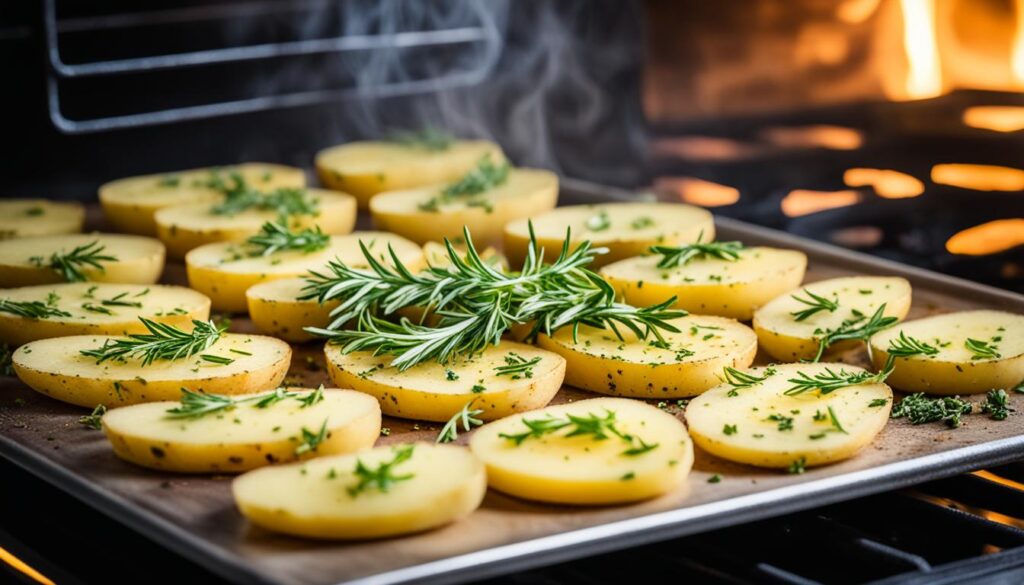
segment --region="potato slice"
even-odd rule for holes
[[[994,389],[1011,389],[1024,380],[1024,316],[990,309],[943,314],[904,323],[874,335],[870,341],[872,359],[878,369],[883,367],[888,358],[891,344],[904,345],[916,341],[927,345],[929,353],[896,358],[894,371],[887,380],[888,384],[900,390],[936,394],[966,394],[981,393]],[[977,350],[972,352],[967,345],[973,346]]]
[[[844,321],[859,319],[865,320],[874,314],[881,305],[885,304],[884,315],[904,319],[911,305],[911,287],[906,279],[895,277],[858,276],[837,278],[809,284],[798,290],[783,294],[762,307],[755,312],[752,325],[757,333],[761,347],[772,357],[781,361],[790,362],[814,358],[818,352],[819,340],[823,332],[834,330],[840,327]],[[839,305],[833,311],[821,310],[799,321],[794,313],[812,308],[808,305],[795,299],[813,300],[807,291]],[[841,342],[831,346],[832,350],[848,348],[855,342]]]
[[[278,462],[294,461],[301,457],[346,454],[372,447],[379,435],[381,426],[380,408],[371,397],[349,390],[326,389],[319,401],[306,405],[298,399],[316,400],[312,389],[285,388],[288,397],[261,407],[256,405],[262,400],[275,395],[275,391],[222,397],[236,402],[230,409],[192,418],[176,417],[169,410],[182,408],[182,402],[172,401],[132,405],[110,411],[102,419],[103,429],[117,456],[136,465],[159,470],[189,473],[242,472]],[[322,429],[325,438],[315,445],[306,441],[307,432],[318,438]]]
[[[457,198],[427,210],[420,207],[440,198],[440,192],[446,185],[433,185],[409,190],[384,192],[375,196],[370,204],[370,210],[376,227],[396,233],[421,244],[434,240],[463,238],[463,227],[469,227],[476,245],[500,245],[504,225],[511,221],[544,213],[555,207],[558,195],[558,177],[547,170],[518,168],[509,171],[508,178],[504,183],[477,195]]]
[[[384,446],[351,455],[320,457],[306,462],[265,468],[250,472],[235,479],[232,487],[235,500],[240,511],[249,521],[265,529],[292,535],[324,539],[357,539],[376,538],[423,531],[442,526],[467,516],[479,507],[485,494],[487,482],[483,464],[464,447],[417,443],[412,445]],[[376,471],[389,463],[393,481],[382,490],[379,483],[366,484],[360,489],[364,476],[357,473],[358,469]]]
[[[40,199],[8,199],[0,201],[0,239],[31,236],[69,234],[82,232],[85,215],[84,207],[78,202],[59,202]]]
[[[499,345],[486,348],[481,354],[446,366],[433,362],[420,363],[403,372],[389,366],[392,357],[365,351],[343,354],[340,346],[328,343],[325,348],[328,372],[335,384],[370,394],[376,397],[386,415],[417,420],[446,421],[472,400],[474,408],[484,409],[479,419],[490,420],[546,406],[560,388],[565,374],[566,362],[561,356],[532,346],[503,340]],[[538,360],[527,372],[501,374],[499,369],[518,359],[527,361]]]
[[[604,266],[600,272],[621,295],[626,303],[636,306],[654,305],[676,296],[674,307],[686,310],[692,313],[714,315],[742,320],[750,320],[755,310],[780,295],[798,287],[803,280],[807,262],[806,255],[799,251],[762,247],[741,249],[738,260],[731,261],[710,257],[697,258],[684,265],[663,269],[656,266],[664,257],[657,255],[629,258]]]
[[[296,250],[282,251],[266,256],[250,256],[251,252],[244,244],[222,243],[207,244],[193,250],[186,255],[186,265],[190,286],[211,298],[213,308],[220,311],[243,312],[247,310],[246,291],[251,287],[262,282],[279,279],[300,277],[312,270],[324,269],[330,261],[337,259],[352,267],[366,267],[366,260],[358,244],[361,239],[373,253],[379,253],[383,262],[390,263],[388,245],[392,246],[399,258],[412,271],[418,270],[425,264],[420,246],[398,236],[382,232],[364,231],[342,236],[333,236],[329,246],[321,250],[309,253]]]
[[[164,268],[165,248],[158,240],[138,236],[92,233],[25,237],[0,242],[0,287],[14,287],[65,282],[62,275],[49,267],[51,255],[55,253],[68,254],[78,247],[98,242],[103,248],[100,254],[116,257],[116,261],[101,261],[102,269],[80,264],[79,269],[88,281],[135,284],[154,284],[160,277]]]
[[[305,327],[324,328],[331,322],[330,312],[340,304],[337,300],[320,304],[316,299],[306,300],[297,300],[302,294],[307,282],[301,278],[287,278],[260,283],[251,287],[245,292],[250,319],[260,332],[295,343],[308,341],[316,338],[304,331]]]
[[[681,398],[695,396],[720,383],[718,377],[723,367],[745,368],[752,363],[757,350],[757,337],[751,329],[733,320],[711,316],[691,316],[670,321],[680,332],[662,332],[665,344],[659,343],[653,335],[646,340],[641,340],[624,328],[619,327],[624,340],[619,340],[613,331],[581,326],[575,344],[571,327],[562,328],[552,336],[540,335],[537,342],[540,346],[563,356],[567,362],[566,384],[607,395],[649,399]]]
[[[223,193],[209,186],[211,179],[219,178],[230,181],[230,174],[237,172],[248,185],[263,191],[284,187],[304,187],[306,183],[305,171],[298,168],[266,163],[246,163],[238,165],[223,167],[213,167],[124,178],[104,184],[99,188],[99,198],[106,218],[117,231],[142,235],[157,236],[155,213],[165,207],[200,203],[213,204],[224,199]]]
[[[63,283],[0,290],[0,299],[17,303],[39,302],[66,313],[37,319],[22,316],[6,311],[0,303],[0,341],[17,346],[34,340],[75,335],[121,335],[146,332],[145,326],[139,321],[140,317],[182,328],[190,328],[193,319],[204,321],[209,318],[210,300],[203,295],[188,288],[175,286],[98,283]]]
[[[215,344],[201,353],[232,359],[230,364],[211,363],[196,355],[186,359],[156,361],[143,367],[141,358],[129,358],[123,362],[107,361],[99,365],[94,358],[80,354],[82,350],[97,349],[115,336],[74,336],[33,341],[20,347],[13,355],[13,367],[18,377],[34,390],[61,401],[90,408],[100,404],[112,407],[158,401],[178,400],[182,388],[214,394],[244,394],[275,388],[283,379],[290,365],[291,349],[287,343],[273,338],[253,335],[223,334]]]
[[[587,239],[596,247],[608,247],[608,253],[597,257],[590,267],[595,269],[612,262],[645,254],[652,245],[676,245],[694,243],[700,238],[706,241],[713,240],[715,231],[711,214],[706,210],[689,205],[660,203],[612,203],[561,207],[531,218],[539,246],[546,249],[548,258],[553,259],[560,251],[566,235],[567,228],[571,228],[573,246]],[[514,269],[523,265],[529,242],[528,219],[520,219],[507,224],[504,231],[504,251]]]
[[[160,210],[155,215],[158,237],[167,247],[169,255],[173,258],[182,258],[191,250],[206,244],[218,242],[242,242],[259,232],[265,223],[277,221],[279,217],[278,211],[249,209],[234,215],[218,215],[211,213],[211,205],[206,203],[168,207]],[[292,230],[319,227],[324,233],[338,235],[349,234],[355,226],[356,214],[355,198],[347,194],[318,189],[307,189],[310,200],[317,202],[319,212],[315,215],[291,215],[287,223]]]
[[[821,465],[849,458],[871,442],[886,425],[892,405],[893,393],[886,384],[870,383],[844,387],[825,394],[814,390],[792,395],[785,394],[794,384],[789,381],[802,374],[813,377],[828,372],[864,373],[863,369],[842,364],[807,363],[778,365],[747,370],[749,376],[767,378],[746,387],[737,387],[725,382],[690,402],[685,415],[689,431],[698,447],[714,455],[731,461],[763,467],[783,468]]]
[[[693,446],[683,424],[673,416],[655,407],[642,402],[617,398],[597,398],[549,407],[526,414],[507,417],[476,430],[470,440],[470,449],[486,464],[489,487],[525,499],[564,504],[615,504],[651,498],[671,491],[683,484],[693,464]],[[569,416],[578,417],[594,425],[603,438],[591,433],[570,434],[582,428],[571,423]],[[524,421],[549,421],[545,426],[552,429],[521,439],[512,438],[531,433]]]
[[[329,188],[352,194],[357,198],[360,209],[368,209],[370,198],[381,192],[409,189],[456,180],[475,167],[482,158],[489,155],[495,165],[506,160],[499,146],[493,142],[478,140],[457,140],[444,150],[430,150],[422,147],[407,145],[398,142],[368,141],[354,142],[333,147],[320,151],[316,157],[316,167],[322,184]]]

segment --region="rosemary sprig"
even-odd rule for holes
[[[226,181],[222,173],[216,172],[202,185],[225,194],[225,200],[211,207],[210,214],[232,216],[251,209],[276,211],[279,216],[306,215],[315,215],[319,213],[319,205],[317,200],[311,197],[305,189],[281,187],[270,192],[262,192],[249,185],[240,173],[233,171],[228,173]]]
[[[922,342],[913,337],[905,335],[901,330],[897,339],[890,339],[887,354],[899,357],[908,357],[918,355],[934,356],[939,353],[939,349],[925,342]]]
[[[173,419],[197,419],[213,414],[231,411],[241,405],[252,403],[253,408],[264,409],[284,400],[292,398],[301,404],[300,408],[305,408],[316,404],[323,400],[324,387],[321,383],[315,392],[295,392],[287,391],[283,388],[278,388],[267,393],[243,398],[197,392],[182,388],[182,397],[179,405],[166,411],[166,418]]]
[[[617,419],[614,411],[607,410],[603,417],[590,412],[585,416],[567,414],[564,418],[550,416],[533,420],[523,417],[521,421],[528,429],[520,433],[510,434],[500,432],[499,437],[512,441],[517,447],[529,439],[535,439],[565,429],[569,430],[564,437],[591,436],[594,441],[602,441],[614,436],[630,446],[620,454],[624,456],[637,456],[657,448],[659,443],[648,444],[641,438],[620,431],[617,427]]]
[[[483,424],[482,420],[474,417],[484,413],[484,409],[470,409],[474,401],[471,400],[445,424],[436,439],[436,443],[446,443],[454,441],[458,438],[458,429],[460,422],[464,431],[469,432],[475,426],[479,426]]]
[[[326,248],[330,241],[330,236],[322,232],[319,226],[315,228],[307,228],[300,231],[291,231],[283,221],[264,223],[260,232],[250,237],[246,241],[248,245],[255,249],[255,256],[268,256],[280,251],[293,250],[309,253]]]
[[[420,209],[426,211],[437,211],[440,205],[481,194],[505,183],[511,167],[507,162],[496,165],[491,159],[491,154],[486,154],[478,161],[477,166],[457,181],[443,188],[439,194],[426,201],[419,204]],[[477,206],[486,206],[477,201]],[[471,205],[475,202],[471,201]]]
[[[828,347],[841,340],[866,340],[875,334],[898,323],[899,318],[883,316],[887,304],[883,303],[866,321],[863,313],[855,312],[851,319],[844,320],[840,326],[833,330],[816,330],[815,335],[822,335],[818,339],[819,345],[818,350],[813,362],[818,362]]]
[[[1001,358],[997,344],[971,338],[965,340],[965,347],[973,354],[971,360],[993,359]]]
[[[819,391],[822,396],[843,388],[864,384],[883,383],[894,370],[894,360],[891,355],[882,370],[877,373],[865,372],[848,372],[843,369],[837,371],[826,367],[824,372],[812,376],[804,372],[799,372],[797,377],[786,380],[793,385],[783,393],[790,396],[796,395],[815,390]]]
[[[148,366],[156,360],[173,360],[189,357],[207,349],[217,341],[225,329],[216,326],[212,321],[208,322],[193,320],[193,331],[186,332],[171,325],[155,322],[140,316],[140,320],[149,332],[148,334],[131,334],[127,337],[105,342],[99,349],[80,350],[82,355],[96,358],[98,364],[111,359],[124,360],[130,357],[142,357],[142,366]]]
[[[324,389],[324,385],[321,383],[315,391],[306,393],[290,393],[292,398],[295,398],[301,404],[300,408],[306,408],[315,405],[323,400]]]
[[[13,301],[5,299],[0,299],[0,312],[4,312],[27,318],[36,319],[43,319],[51,317],[71,317],[70,313],[59,309],[49,304],[39,301]]]
[[[814,293],[804,288],[803,292],[809,297],[805,299],[794,294],[790,297],[808,307],[808,308],[789,313],[793,315],[796,321],[803,321],[821,311],[833,312],[839,308],[838,297],[834,300],[830,300]]]
[[[832,406],[828,406],[829,419],[832,426],[830,430],[836,432],[844,434],[849,434],[843,427],[840,422]]]
[[[733,388],[726,394],[730,397],[738,396],[738,390],[748,388],[761,383],[775,375],[776,371],[774,368],[769,366],[761,377],[729,367],[724,367],[722,379],[724,383],[729,384]]]
[[[736,241],[714,242],[701,243],[703,232],[698,235],[697,243],[681,246],[655,246],[650,248],[650,252],[662,256],[657,265],[658,268],[666,269],[686,265],[694,259],[715,258],[729,262],[738,261],[740,252],[746,248],[741,242]]]
[[[894,405],[890,414],[891,418],[906,418],[915,425],[941,421],[951,428],[955,428],[961,426],[961,416],[972,412],[972,404],[956,396],[950,397],[928,398],[923,392],[908,395]]]
[[[128,294],[128,292],[123,292],[109,299],[101,300],[101,305],[108,306],[119,306],[139,308],[142,308],[142,302],[136,301],[123,300]],[[139,294],[134,296],[140,296]]]
[[[391,460],[382,462],[373,470],[358,458],[354,473],[359,480],[355,485],[346,488],[350,496],[354,498],[371,489],[375,489],[386,494],[396,483],[414,478],[414,474],[410,473],[399,475],[395,473],[395,467],[411,459],[414,452],[414,445],[407,444],[398,446],[393,449],[394,456]]]
[[[453,136],[443,131],[431,127],[427,127],[417,130],[403,130],[391,132],[389,136],[389,141],[394,142],[410,148],[418,148],[430,151],[444,151],[451,147],[455,140]]]
[[[671,309],[674,299],[643,309],[616,302],[614,289],[600,276],[584,267],[592,261],[596,252],[587,241],[570,251],[570,237],[565,238],[560,255],[551,264],[544,261],[544,249],[539,249],[531,226],[527,259],[521,272],[502,272],[479,257],[468,229],[463,228],[467,248],[464,257],[446,240],[450,264],[414,274],[403,265],[393,250],[389,250],[391,266],[386,266],[361,243],[369,270],[355,270],[336,260],[328,265],[329,273],[310,272],[302,299],[334,300],[341,301],[331,314],[333,320],[327,327],[305,329],[342,345],[344,353],[365,350],[398,356],[391,363],[401,371],[426,360],[446,364],[456,356],[476,355],[490,344],[498,345],[503,334],[514,325],[532,323],[528,339],[572,325],[575,339],[580,324],[610,330],[622,340],[621,327],[629,330],[640,340],[652,335],[663,342],[661,331],[679,331],[668,320],[686,315],[685,311]],[[396,323],[379,318],[410,306],[426,307],[440,318],[435,328],[402,319]],[[341,329],[348,322],[356,323],[355,329]]]
[[[302,442],[295,448],[295,455],[300,456],[307,453],[316,452],[320,444],[327,439],[329,434],[327,428],[328,419],[325,419],[317,432],[313,432],[304,427],[301,428]]]
[[[53,252],[47,262],[40,256],[30,257],[30,262],[39,267],[46,266],[52,269],[66,282],[83,282],[87,280],[82,270],[88,267],[94,268],[101,271],[105,271],[104,262],[114,262],[119,259],[114,256],[102,254],[105,248],[97,239],[89,243],[77,246],[69,252]]]
[[[89,415],[82,416],[78,419],[78,423],[92,430],[102,430],[102,418],[107,410],[104,404],[98,404]]]
[[[543,359],[540,355],[528,360],[513,352],[509,352],[504,358],[506,365],[495,367],[495,376],[508,375],[514,380],[523,378],[533,378],[533,367]]]

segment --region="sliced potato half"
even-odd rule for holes
[[[264,192],[283,187],[303,187],[307,184],[303,169],[280,165],[263,163],[245,163],[236,166],[213,167],[123,178],[102,185],[99,190],[99,198],[106,218],[117,231],[150,236],[157,236],[155,213],[164,207],[202,203],[213,204],[224,199],[223,192],[210,186],[220,180],[232,185],[231,173],[238,173],[247,184]]]
[[[357,198],[361,209],[368,209],[370,198],[381,192],[409,189],[456,180],[475,167],[482,158],[488,155],[495,164],[503,162],[505,158],[499,146],[493,142],[478,140],[457,140],[445,149],[433,150],[397,142],[371,141],[354,142],[329,148],[319,152],[316,157],[316,165],[321,183],[329,188],[352,194]]]
[[[9,199],[0,201],[0,239],[4,239],[29,236],[52,235],[78,233],[82,231],[85,217],[84,207],[78,202],[59,202],[42,199]]]
[[[419,532],[442,526],[467,516],[479,506],[485,494],[487,481],[483,464],[464,447],[417,443],[412,445],[385,446],[351,455],[321,457],[305,462],[259,469],[235,478],[232,488],[236,504],[243,515],[254,524],[268,530],[304,537],[324,539],[367,539]],[[389,463],[390,477],[399,478],[382,490],[379,483],[363,484],[364,475],[357,473],[357,469],[377,471]]]
[[[251,287],[246,291],[247,304],[250,318],[259,332],[293,342],[304,342],[315,338],[304,331],[305,327],[325,328],[331,321],[330,312],[340,304],[337,300],[320,304],[316,299],[306,300],[297,300],[302,294],[307,282],[301,278],[287,278],[260,283]]]
[[[337,259],[352,267],[366,267],[366,261],[358,242],[363,241],[372,253],[379,253],[383,262],[390,263],[388,245],[392,246],[399,258],[412,271],[418,270],[424,265],[423,254],[419,246],[399,236],[382,232],[365,231],[342,236],[332,236],[330,245],[324,249],[309,253],[295,250],[282,251],[266,256],[252,256],[252,252],[245,244],[221,243],[208,244],[193,250],[186,255],[186,265],[190,286],[210,297],[216,311],[243,312],[247,310],[246,291],[251,287],[262,282],[279,279],[300,277],[312,270],[323,270],[330,261]]]
[[[154,284],[160,277],[164,268],[165,248],[158,240],[146,237],[110,234],[93,233],[27,237],[0,241],[0,287],[14,287],[65,282],[64,276],[50,267],[51,257],[54,253],[67,254],[81,246],[87,246],[95,242],[103,248],[99,254],[116,258],[112,261],[101,261],[102,270],[82,263],[77,265],[87,281],[136,284]]]
[[[697,314],[714,315],[742,320],[750,320],[755,310],[780,295],[798,287],[803,280],[807,263],[806,255],[799,251],[762,247],[754,247],[740,250],[738,259],[730,261],[712,257],[695,258],[688,263],[671,268],[659,268],[658,263],[664,258],[658,254],[621,260],[603,267],[600,272],[623,297],[626,303],[636,306],[653,306],[675,296],[675,307]]]
[[[566,383],[572,386],[604,394],[634,398],[659,399],[695,396],[720,383],[718,377],[723,367],[745,368],[752,363],[757,350],[757,337],[751,329],[734,320],[711,316],[690,316],[669,321],[679,332],[662,332],[664,344],[652,335],[643,341],[621,326],[622,341],[611,331],[582,325],[574,343],[572,327],[561,328],[553,336],[539,335],[539,346],[563,356],[567,362]]]
[[[17,346],[38,339],[76,335],[121,335],[146,332],[145,326],[139,321],[140,317],[190,330],[192,321],[209,319],[210,300],[202,294],[187,288],[178,286],[99,283],[61,283],[0,290],[0,300],[14,303],[10,308],[0,301],[0,341]],[[41,303],[64,313],[36,319],[19,315],[18,304],[32,302]]]
[[[824,333],[841,327],[844,321],[864,321],[871,317],[881,305],[885,305],[884,315],[904,319],[911,305],[911,286],[906,279],[895,277],[858,276],[831,279],[808,284],[799,289],[785,293],[765,305],[755,312],[752,324],[758,336],[761,347],[776,360],[788,362],[814,358],[818,351],[819,339]],[[823,309],[801,320],[795,313],[813,308],[807,302],[800,302],[797,298],[815,302],[810,292],[836,305],[834,310]],[[851,342],[841,342],[831,346],[832,350],[850,347]]]
[[[263,336],[231,334],[223,334],[215,344],[200,354],[177,360],[159,360],[143,367],[141,358],[129,358],[124,361],[108,361],[97,365],[96,359],[80,353],[84,350],[96,349],[117,338],[108,336],[75,336],[38,340],[23,345],[13,354],[13,367],[18,377],[34,390],[64,402],[91,408],[99,404],[114,407],[147,402],[178,400],[183,389],[214,394],[244,394],[275,388],[283,379],[290,365],[291,349],[285,341]],[[234,360],[228,364],[213,363],[200,358],[204,354]]]
[[[211,204],[201,203],[197,204],[168,207],[160,210],[155,215],[158,237],[167,247],[169,255],[174,258],[182,258],[191,250],[205,244],[220,242],[242,242],[259,232],[264,223],[278,221],[278,211],[249,209],[234,215],[218,215],[211,213]],[[293,215],[288,218],[288,226],[294,230],[318,227],[325,233],[340,235],[351,233],[355,225],[356,215],[355,199],[347,194],[318,189],[307,189],[311,201],[317,201],[318,214],[314,215]]]
[[[380,433],[381,417],[379,406],[370,396],[349,390],[326,389],[315,403],[305,404],[299,399],[316,400],[312,389],[286,388],[284,392],[288,397],[264,406],[258,405],[275,392],[228,396],[236,404],[232,408],[193,418],[176,416],[169,410],[182,408],[181,402],[158,402],[128,406],[110,411],[102,419],[103,429],[117,456],[132,463],[153,469],[189,473],[242,472],[275,463],[293,461],[302,457],[347,454],[372,447]],[[322,431],[324,437],[313,445],[306,440],[310,433],[319,440]]]
[[[685,480],[693,464],[693,446],[683,424],[673,416],[644,402],[615,398],[597,398],[549,407],[534,412],[507,417],[476,430],[470,440],[470,449],[486,464],[489,487],[525,499],[564,504],[615,504],[651,498],[678,488]],[[542,421],[540,426],[550,430],[531,435],[526,422]],[[582,428],[591,428],[591,421],[603,436],[581,432],[571,435]],[[573,425],[570,416],[583,420],[583,425]]]
[[[712,216],[707,210],[688,205],[661,203],[608,203],[610,204],[565,206],[531,217],[538,244],[546,250],[546,258],[553,259],[561,250],[567,229],[571,228],[573,247],[586,239],[596,246],[608,248],[608,253],[597,257],[590,267],[595,268],[620,260],[644,254],[654,245],[676,245],[694,243],[700,238],[706,241],[713,240],[715,231]],[[529,241],[529,219],[518,219],[507,224],[504,231],[504,250],[513,268],[521,267],[527,252]]]
[[[794,386],[792,380],[802,374],[812,377],[832,371],[850,373],[865,372],[861,368],[840,364],[807,363],[778,365],[747,370],[749,376],[767,378],[748,387],[736,387],[727,383],[717,386],[689,403],[685,416],[690,433],[697,446],[714,455],[731,461],[762,467],[800,470],[803,465],[815,466],[850,458],[871,442],[886,425],[892,405],[893,393],[886,384],[874,383],[846,387],[824,394],[816,389],[792,395],[785,394]]]
[[[546,406],[560,388],[565,374],[566,362],[560,355],[528,345],[503,340],[498,346],[490,346],[477,356],[444,366],[434,362],[420,363],[402,372],[390,366],[391,357],[366,351],[344,354],[339,346],[328,343],[325,348],[328,372],[335,384],[368,393],[376,397],[386,415],[416,420],[446,421],[472,401],[473,408],[485,410],[478,418],[490,420]],[[520,371],[503,374],[501,368],[526,361],[536,363]]]
[[[370,210],[376,227],[396,233],[420,244],[446,238],[454,240],[462,238],[464,226],[469,228],[476,245],[500,245],[504,225],[511,221],[544,213],[555,207],[558,195],[558,177],[547,170],[518,168],[510,170],[506,182],[478,195],[459,197],[445,202],[440,194],[446,185],[442,184],[401,191],[384,192],[375,196],[370,204]],[[442,201],[434,206],[428,206],[432,202]]]
[[[870,342],[872,359],[878,369],[883,367],[893,346],[904,347],[921,344],[926,353],[895,358],[895,370],[886,381],[899,390],[937,394],[966,394],[981,393],[994,389],[1011,389],[1024,380],[1024,316],[1000,311],[980,310],[943,314],[904,323],[875,335]]]

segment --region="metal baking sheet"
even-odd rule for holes
[[[796,476],[728,463],[699,452],[690,478],[684,488],[655,500],[617,507],[576,507],[535,504],[490,491],[479,510],[465,520],[442,529],[406,537],[357,543],[316,542],[276,535],[248,525],[235,509],[230,494],[230,477],[186,476],[152,472],[116,460],[102,434],[76,424],[83,410],[39,396],[12,378],[0,379],[0,455],[151,538],[235,582],[286,585],[322,585],[347,582],[366,583],[459,582],[805,509],[1006,462],[1024,457],[1024,395],[1010,396],[1018,413],[1002,423],[980,415],[968,416],[964,428],[950,430],[941,425],[912,426],[902,420],[892,420],[876,441],[853,459]],[[852,274],[901,275],[914,285],[914,304],[910,317],[962,309],[991,308],[1024,313],[1024,296],[909,267],[727,219],[719,219],[719,238],[805,250],[810,259],[807,281]],[[319,346],[297,346],[292,375],[312,385],[327,381]],[[391,433],[381,441],[433,440],[439,425],[385,419]],[[612,193],[577,187],[565,190],[564,200],[614,198]],[[556,402],[587,396],[586,392],[565,388]],[[166,281],[183,282],[180,266],[169,266]],[[250,322],[236,318],[232,331],[251,331]],[[851,363],[864,362],[863,352],[853,351],[843,357]],[[715,473],[724,477],[720,484],[706,482]]]

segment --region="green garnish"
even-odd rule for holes
[[[533,367],[543,359],[540,355],[528,360],[513,352],[509,352],[504,358],[506,365],[495,367],[495,376],[509,375],[514,381],[523,377],[528,378],[533,378]]]
[[[27,318],[36,319],[44,319],[50,317],[71,317],[70,313],[56,308],[46,303],[39,301],[13,301],[4,299],[0,299],[0,312],[4,312]]]
[[[888,404],[888,399],[881,398],[879,399],[874,399],[868,404],[869,408],[873,408],[882,407]]]
[[[651,253],[663,256],[657,265],[658,268],[667,269],[686,265],[695,259],[714,258],[729,262],[738,261],[740,252],[746,248],[741,242],[735,241],[701,243],[703,232],[698,235],[697,243],[681,246],[655,246],[650,248]]]
[[[418,130],[403,130],[391,132],[389,136],[389,141],[398,143],[411,148],[419,148],[435,152],[447,150],[454,143],[455,139],[452,135],[434,128],[428,127]]]
[[[128,292],[124,292],[114,296],[110,299],[102,300],[101,304],[105,306],[122,306],[140,308],[142,307],[142,302],[122,300],[128,295]],[[134,295],[138,297],[142,295]]]
[[[86,302],[81,305],[82,309],[87,311],[92,312],[109,315],[113,315],[113,312],[105,307],[93,304],[93,303]]]
[[[725,383],[733,387],[726,395],[733,397],[738,396],[738,390],[748,388],[761,383],[774,375],[776,371],[773,367],[769,366],[764,372],[763,376],[756,376],[752,374],[741,371],[731,367],[725,367],[723,370],[723,379]]]
[[[723,427],[723,434],[730,436],[735,434],[739,431],[737,425],[733,424],[725,424]]]
[[[814,335],[821,335],[818,339],[819,345],[818,350],[813,362],[818,362],[828,347],[841,340],[866,340],[875,334],[898,323],[899,318],[883,316],[886,306],[884,302],[866,322],[863,314],[855,311],[851,319],[844,320],[840,326],[833,330],[816,330]]]
[[[917,355],[922,355],[933,356],[939,353],[939,349],[925,342],[921,342],[915,338],[906,335],[901,331],[898,338],[890,339],[887,354],[902,357],[907,357]]]
[[[611,227],[611,220],[609,215],[606,210],[600,210],[597,214],[587,219],[584,224],[587,230],[595,232],[607,230]]]
[[[653,219],[644,215],[633,220],[630,225],[633,229],[637,230],[646,228],[654,225],[655,223]]]
[[[786,380],[792,384],[783,394],[791,396],[815,390],[819,391],[822,396],[842,388],[864,384],[884,383],[895,367],[891,356],[882,370],[877,373],[865,372],[848,372],[843,369],[836,371],[831,368],[826,367],[824,372],[812,376],[804,372],[798,372],[797,377]]]
[[[127,337],[108,341],[100,348],[79,351],[83,355],[96,358],[98,364],[111,359],[123,361],[130,357],[142,357],[142,366],[146,366],[157,360],[174,360],[189,357],[207,349],[217,341],[225,329],[216,326],[212,321],[206,322],[193,320],[193,331],[186,332],[171,325],[155,322],[140,316],[139,319],[150,333],[146,334],[131,334]]]
[[[475,426],[483,425],[483,421],[475,417],[484,413],[484,409],[477,409],[469,410],[474,401],[472,400],[465,404],[463,408],[449,419],[440,432],[436,439],[436,443],[448,443],[456,440],[458,436],[458,430],[460,421],[465,432],[469,432]]]
[[[361,459],[357,459],[354,475],[360,479],[357,484],[346,488],[350,496],[354,498],[370,489],[375,489],[386,494],[397,482],[406,481],[413,478],[414,474],[410,473],[402,475],[396,475],[394,471],[395,467],[411,459],[414,452],[414,445],[407,444],[393,448],[394,457],[389,461],[381,462],[376,469],[370,469]]]
[[[928,398],[922,392],[908,395],[895,404],[891,413],[891,418],[901,418],[906,417],[914,425],[942,421],[952,428],[961,426],[961,416],[965,414],[971,414],[972,406],[970,402],[962,400],[957,397],[948,397]]]
[[[98,404],[89,415],[82,416],[78,419],[78,423],[85,426],[90,429],[95,430],[101,430],[102,426],[101,419],[107,410],[104,404]]]
[[[204,361],[220,365],[229,365],[234,362],[234,359],[221,356],[214,355],[208,354],[201,354],[200,357]]]
[[[791,463],[787,469],[788,474],[801,474],[805,473],[806,469],[806,457],[800,457],[799,459],[795,460]]]
[[[426,211],[437,211],[440,205],[482,194],[506,182],[511,166],[506,162],[496,166],[491,159],[491,154],[486,154],[478,161],[477,166],[457,181],[443,188],[440,193],[427,201],[419,204],[420,209]]]
[[[304,427],[301,428],[302,442],[295,448],[295,455],[300,456],[306,453],[317,451],[319,446],[329,435],[327,428],[328,419],[325,419],[317,432],[313,432]]]
[[[210,214],[232,216],[251,209],[266,211],[275,211],[279,216],[308,215],[317,215],[319,211],[319,202],[304,189],[282,187],[269,192],[262,192],[248,185],[240,173],[231,171],[225,181],[223,174],[214,171],[209,180],[202,185],[226,195],[225,200],[211,207]]]
[[[973,354],[971,360],[992,359],[997,359],[1001,357],[998,351],[998,346],[994,343],[968,338],[965,342],[965,347]]]
[[[242,398],[197,392],[182,388],[182,396],[179,406],[168,410],[166,419],[196,419],[212,414],[230,411],[241,405],[251,403],[254,408],[264,409],[286,399],[293,399],[301,403],[300,409],[311,406],[323,400],[323,393],[324,387],[322,383],[315,392],[299,392],[287,391],[282,387],[263,394]]]
[[[255,249],[254,256],[268,256],[278,252],[291,250],[311,253],[326,248],[330,242],[330,236],[322,232],[319,226],[312,228],[306,228],[300,231],[292,231],[281,221],[264,223],[260,232],[250,237],[246,241],[247,245]]]
[[[766,421],[776,422],[778,431],[786,431],[793,430],[793,426],[794,418],[775,413],[767,417]]]
[[[995,389],[987,391],[986,398],[986,402],[981,405],[981,412],[988,413],[990,418],[994,420],[1005,420],[1014,409],[1008,406],[1008,394],[1002,389]]]
[[[115,262],[119,259],[114,256],[101,254],[106,246],[100,244],[99,239],[95,241],[75,247],[72,251],[67,253],[57,252],[52,253],[47,263],[41,256],[30,257],[30,262],[39,267],[45,266],[51,268],[66,282],[83,282],[88,280],[81,270],[91,267],[100,271],[105,271],[104,262]]]
[[[532,420],[524,417],[520,420],[528,430],[514,434],[500,433],[499,437],[512,441],[517,447],[529,439],[537,439],[564,429],[568,430],[564,437],[589,436],[595,441],[602,441],[614,436],[631,446],[620,454],[626,456],[636,456],[650,451],[658,447],[657,443],[649,444],[640,438],[620,431],[617,427],[616,413],[607,409],[604,417],[589,413],[585,416],[568,414],[563,417],[549,416]]]
[[[833,312],[839,308],[838,297],[834,300],[830,300],[814,293],[806,289],[802,290],[809,298],[803,298],[797,295],[791,295],[791,298],[802,304],[807,305],[808,308],[789,313],[793,315],[796,321],[802,321],[822,311]]]

